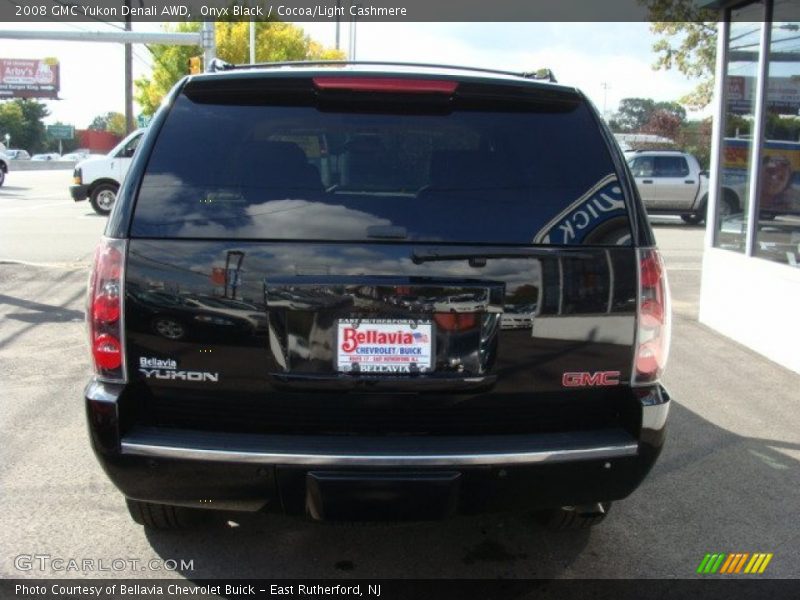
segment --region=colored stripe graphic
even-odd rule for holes
[[[744,553],[739,560],[735,570],[734,572],[738,574],[744,566],[745,562],[749,556],[749,553]]]
[[[705,572],[706,565],[707,565],[710,560],[711,556],[712,555],[707,553],[702,560],[696,571],[696,573],[700,574]]]
[[[738,574],[742,573],[747,574],[763,574],[774,555],[770,553],[706,553],[696,570],[696,574]]]
[[[773,556],[773,553],[767,553],[764,560],[761,564],[760,568],[758,572],[762,574],[765,570],[768,564],[771,560]]]
[[[712,574],[717,572],[726,556],[726,554],[722,553],[720,553],[716,561],[710,571]]]
[[[721,568],[720,573],[729,573],[731,565],[735,564],[735,560],[737,555],[733,554],[728,554],[726,559]]]

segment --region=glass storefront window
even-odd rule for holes
[[[745,252],[747,238],[750,173],[754,148],[752,142],[755,114],[755,103],[758,78],[761,33],[765,8],[763,2],[755,2],[731,11],[727,51],[724,117],[724,138],[721,144],[721,166],[720,189],[718,193],[715,246],[739,252]]]
[[[800,267],[800,116],[800,27],[800,22],[788,20],[791,8],[787,2],[775,2],[767,69],[768,85],[765,103],[765,138],[762,154],[759,191],[759,220],[755,235],[754,252],[756,256]],[[793,15],[796,19],[796,8]]]

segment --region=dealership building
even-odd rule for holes
[[[705,5],[722,11],[717,47],[709,208],[704,253],[700,307],[700,321],[786,367],[800,373],[800,128],[796,125],[800,107],[800,9],[796,0],[764,0],[753,2],[715,0]]]

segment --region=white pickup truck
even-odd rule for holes
[[[705,220],[708,194],[708,172],[703,170],[694,155],[678,151],[658,150],[630,151],[625,153],[627,161],[648,214],[667,214],[680,215],[685,222],[692,224],[699,224]],[[722,218],[741,211],[740,193],[732,187],[723,186],[719,211]]]
[[[73,185],[69,187],[72,198],[76,201],[81,201],[88,198],[95,212],[101,215],[108,215],[116,199],[117,193],[130,165],[131,160],[144,132],[143,128],[131,133],[106,155],[88,158],[78,163],[75,168],[73,175]]]

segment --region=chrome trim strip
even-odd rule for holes
[[[407,466],[411,467],[436,466],[472,466],[513,465],[606,459],[634,456],[638,453],[638,444],[632,443],[600,447],[476,454],[445,454],[441,455],[427,454],[414,455],[372,454],[329,454],[268,452],[227,449],[207,449],[128,442],[123,440],[121,444],[122,454],[155,458],[164,458],[257,464],[305,465],[312,466],[357,466],[374,467]]]

